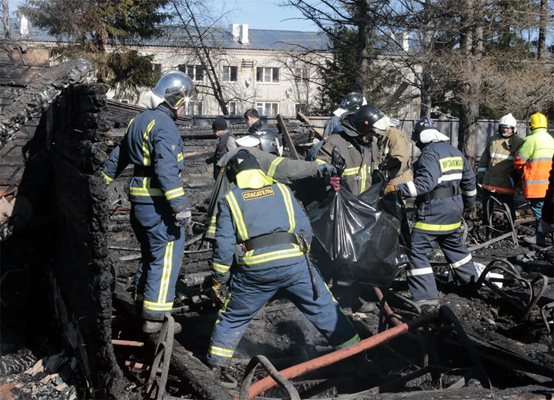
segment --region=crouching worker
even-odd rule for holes
[[[469,164],[462,153],[448,143],[449,138],[437,130],[432,120],[425,118],[415,123],[412,138],[421,150],[421,154],[414,166],[414,180],[395,186],[388,186],[385,191],[398,190],[405,197],[416,197],[417,217],[411,237],[410,267],[407,272],[407,283],[414,299],[421,307],[423,313],[431,311],[439,305],[439,295],[432,268],[427,255],[438,243],[456,278],[464,285],[478,280],[479,274],[464,243],[460,228],[465,206],[468,218],[475,220],[476,209],[474,205],[476,194],[475,176]]]
[[[305,315],[335,348],[343,348],[359,341],[359,336],[341,310],[323,281],[318,270],[308,262],[307,248],[313,236],[308,218],[287,186],[276,182],[263,173],[255,157],[246,150],[240,149],[227,165],[227,173],[236,186],[220,201],[216,228],[213,261],[212,291],[216,296],[220,295],[223,287],[228,285],[228,292],[214,327],[207,356],[208,363],[218,372],[230,364],[234,352],[254,315],[279,291],[283,292]],[[237,265],[230,271],[237,248]]]

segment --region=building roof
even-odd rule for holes
[[[315,32],[257,29],[248,28],[248,43],[244,44],[234,38],[230,28],[213,27],[205,28],[204,43],[209,47],[215,48],[281,51],[293,51],[314,50],[325,51],[329,49],[329,41],[325,33]],[[198,42],[198,37],[190,40],[186,34],[182,25],[166,25],[161,28],[162,32],[161,36],[144,39],[132,39],[126,42],[126,45],[158,47],[194,47]],[[22,35],[20,31],[20,20],[11,18],[10,23],[11,38],[15,40],[38,42],[70,42],[69,38],[65,36],[57,37],[50,34],[46,30],[33,26],[29,23],[29,35]],[[0,30],[2,25],[0,21]]]

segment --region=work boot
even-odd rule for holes
[[[224,387],[230,389],[235,389],[238,385],[238,381],[232,376],[230,367],[217,365],[212,367],[212,372],[214,379],[220,383]]]
[[[157,333],[161,331],[164,322],[162,321],[157,321],[145,319],[144,318],[142,326],[142,330],[144,333],[151,334]],[[182,331],[182,327],[180,323],[176,322],[174,322],[174,336]]]
[[[531,236],[525,237],[522,239],[528,244],[535,245],[540,247],[544,247],[546,246],[546,242],[544,233],[538,232],[537,232],[535,236]]]
[[[416,304],[419,305],[421,311],[421,315],[434,313],[438,311],[440,307],[439,300],[437,299],[425,299],[427,300],[422,300],[416,301]]]

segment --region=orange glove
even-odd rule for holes
[[[393,192],[397,190],[395,185],[389,183],[385,188],[384,190],[384,194],[389,194],[387,193]]]

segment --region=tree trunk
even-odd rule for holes
[[[548,13],[547,0],[540,0],[540,13],[539,28],[539,32],[537,48],[537,58],[540,60],[545,59],[547,54],[546,47],[546,35],[547,29]]]
[[[10,34],[9,15],[9,0],[2,0],[2,10],[3,14],[2,16],[4,31],[4,36],[6,39],[10,38]]]
[[[356,58],[357,56],[358,73],[355,79],[356,90],[365,95],[366,89],[366,81],[369,69],[369,41],[371,34],[371,23],[369,19],[369,0],[356,1],[356,8],[355,19],[358,23],[358,32],[357,49]]]

